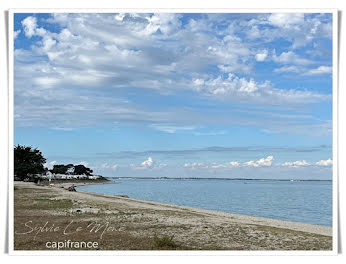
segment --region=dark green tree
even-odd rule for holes
[[[66,174],[67,172],[70,168],[74,168],[74,170],[73,174],[76,175],[83,175],[81,174],[90,175],[93,171],[93,170],[84,166],[85,165],[76,165],[70,164],[66,165],[60,164],[58,165],[54,165],[52,170],[49,170],[53,173],[58,174]]]
[[[69,169],[75,166],[72,164],[65,165],[61,164],[59,165],[54,165],[52,170],[49,170],[53,173],[58,174],[66,174]]]
[[[88,168],[83,165],[75,165],[74,168],[75,168],[74,173],[76,175],[81,175],[83,174],[88,175],[92,175],[90,174],[94,171],[92,169]]]
[[[37,148],[33,148],[30,146],[22,146],[18,144],[18,145],[14,147],[14,175],[16,179],[23,180],[26,178],[32,178],[33,175],[41,173],[45,171],[44,166],[43,166],[46,161],[41,152]]]

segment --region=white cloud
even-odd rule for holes
[[[195,90],[199,92],[204,92],[209,93],[213,95],[225,95],[234,93],[245,94],[249,94],[257,91],[262,84],[257,84],[253,79],[247,80],[244,78],[240,78],[232,74],[229,74],[227,79],[224,79],[220,76],[215,79],[201,80],[203,79],[195,79],[193,82],[195,86]]]
[[[183,167],[185,168],[196,169],[228,169],[241,167],[241,163],[237,161],[230,161],[232,162],[222,163],[217,163],[207,164],[199,162],[185,163]],[[263,166],[262,164],[259,166]]]
[[[197,128],[194,126],[182,126],[166,124],[152,124],[149,126],[157,130],[168,133],[173,134],[171,133],[176,133],[178,131],[189,131],[194,130]]]
[[[104,163],[100,165],[99,168],[103,170],[108,169],[117,170],[119,166],[118,164],[114,164],[112,165],[108,163]]]
[[[317,38],[324,38],[331,39],[332,35],[332,26],[330,20],[330,14],[320,14],[316,16],[313,16],[309,14],[297,13],[275,13],[268,15],[263,15],[249,21],[247,30],[250,40],[252,36],[270,41],[281,38],[292,43],[290,48],[294,49],[305,46],[313,41]],[[271,28],[264,25],[266,25],[274,26]]]
[[[320,66],[317,68],[308,70],[305,74],[306,75],[316,75],[331,74],[332,72],[332,67],[330,66]]]
[[[227,165],[225,164],[212,164],[211,163],[210,168],[215,169],[223,168],[227,168]]]
[[[16,39],[21,32],[21,30],[16,30],[18,31],[14,31],[13,34],[14,39]]]
[[[270,24],[278,27],[289,28],[302,25],[304,22],[304,13],[273,13],[275,14],[271,14],[268,18],[268,21]]]
[[[158,165],[153,168],[155,169],[160,169],[164,168],[168,166],[168,164],[162,163],[158,164]]]
[[[182,24],[179,15],[171,14],[54,14],[45,23],[55,23],[63,29],[59,32],[53,32],[32,15],[22,21],[22,30],[26,37],[38,36],[38,40],[27,50],[18,49],[14,51],[15,59],[15,100],[21,106],[15,108],[16,124],[28,126],[44,124],[48,127],[68,128],[119,123],[134,123],[169,133],[193,131],[213,122],[208,107],[181,107],[179,100],[172,100],[170,106],[163,106],[158,110],[148,105],[132,102],[128,87],[137,94],[137,90],[145,88],[148,95],[179,96],[186,93],[194,101],[197,97],[208,100],[213,107],[218,105],[220,100],[257,105],[275,105],[283,108],[302,107],[306,104],[329,100],[332,96],[310,91],[298,91],[294,89],[276,87],[268,81],[258,81],[248,76],[253,76],[256,59],[268,61],[272,59],[270,54],[264,57],[269,52],[262,46],[272,39],[285,37],[286,40],[298,34],[293,27],[274,32],[263,32],[263,28],[268,28],[268,14],[253,15],[251,22],[246,19],[230,19],[227,15],[212,19],[208,16]],[[258,119],[253,119],[231,113],[219,112],[216,120],[222,119],[223,125],[238,124],[244,125],[257,123]],[[278,121],[265,119],[263,123],[267,129],[287,131],[310,131],[306,126],[298,128],[292,125],[277,124]],[[255,44],[237,33],[246,31],[247,26],[256,27],[260,37]],[[304,22],[308,24],[304,29],[316,24],[317,29],[312,32],[313,36],[320,34],[323,24],[327,31],[328,27],[321,17],[321,26],[307,17]],[[289,60],[283,54],[275,56],[289,68]],[[294,56],[297,62],[306,63],[303,58]],[[215,72],[210,73],[210,67],[215,67]],[[217,27],[222,24],[223,30]]]
[[[247,29],[246,34],[249,39],[257,39],[261,37],[261,33],[258,27],[259,26],[253,26],[248,30]]]
[[[282,164],[282,166],[293,167],[307,166],[311,165],[309,163],[304,160],[297,160],[299,161],[290,162],[286,162]]]
[[[82,165],[86,167],[88,167],[89,163],[88,165],[88,162],[84,161],[82,161],[77,165]]]
[[[268,51],[266,50],[262,51],[261,53],[257,53],[255,56],[257,62],[258,61],[261,62],[266,60],[264,59],[266,59],[268,55]]]
[[[196,169],[199,168],[207,168],[207,167],[204,163],[200,163],[195,162],[191,163],[185,163],[184,166],[186,168]]]
[[[116,14],[114,18],[119,21],[123,21],[123,20],[125,16],[125,14],[123,13],[118,13],[120,14]]]
[[[148,157],[148,159],[142,162],[141,165],[141,166],[145,168],[149,168],[153,166],[153,159],[150,157]]]
[[[283,64],[289,64],[304,65],[308,65],[314,63],[314,62],[307,59],[301,57],[294,52],[292,51],[282,52],[278,57],[275,52],[274,50],[272,58],[275,62]]]
[[[101,164],[100,168],[102,169],[106,169],[110,168],[110,165],[108,163],[105,163]]]
[[[241,163],[237,161],[233,161],[226,163],[213,163],[209,165],[202,163],[195,162],[189,163],[185,163],[183,167],[185,168],[196,169],[226,169],[246,167],[251,167],[255,168],[264,167],[271,167],[274,160],[274,156],[267,156],[266,158],[262,158],[258,160],[252,160],[245,162]],[[299,160],[291,162],[286,162],[282,163],[277,166],[296,168],[309,166],[314,165],[327,167],[332,165],[333,161],[330,159],[326,160],[321,160],[315,163],[309,163],[305,160]]]
[[[333,163],[332,159],[329,158],[328,160],[321,160],[317,162],[316,161],[316,165],[321,166],[331,166]]]
[[[50,49],[57,43],[56,40],[53,39],[49,37],[47,37],[43,39],[43,45],[42,49],[46,51],[52,50]]]
[[[224,73],[240,72],[245,73],[250,73],[251,71],[251,65],[242,65],[230,64],[226,64],[224,65],[218,65],[219,70]],[[239,67],[241,67],[241,71],[240,69]]]
[[[330,96],[308,91],[303,91],[291,89],[292,90],[280,89],[276,88],[268,81],[260,83],[251,78],[247,79],[243,77],[241,78],[233,74],[229,74],[227,79],[221,76],[216,78],[202,79],[199,78],[192,81],[193,85],[195,91],[224,100],[232,100],[237,102],[241,101],[249,103],[260,104],[265,104],[269,105],[273,103],[284,105],[292,105],[311,103],[330,99]]]
[[[26,36],[29,38],[36,34],[37,22],[37,21],[36,17],[31,16],[27,16],[21,23],[22,23],[25,35]]]
[[[212,23],[209,22],[211,21],[203,20],[190,19],[186,27],[193,32],[201,31],[199,32],[208,31],[212,31]]]
[[[297,73],[301,72],[301,69],[299,67],[295,66],[282,66],[284,67],[277,68],[273,71],[276,72],[290,72]]]
[[[199,163],[195,162],[191,163],[185,163],[184,166],[185,168],[196,169],[228,169],[244,167],[269,167],[271,166],[274,159],[274,157],[272,156],[267,156],[269,157],[258,159],[260,160],[255,161],[251,161],[245,162],[242,164],[240,162],[236,161],[232,161],[225,163],[213,163],[208,165],[204,163]]]
[[[254,167],[271,166],[274,159],[274,157],[272,156],[267,156],[269,157],[258,159],[260,160],[254,161],[252,160],[244,163],[245,167],[246,166]]]
[[[52,169],[55,164],[56,166],[57,161],[55,160],[51,161],[49,163],[45,163],[44,166],[45,167],[49,168],[47,169]]]
[[[154,162],[153,158],[151,157],[149,157],[139,165],[133,164],[131,164],[128,166],[134,170],[142,170],[149,169],[158,170],[167,167],[168,165],[164,163]]]
[[[211,136],[224,135],[228,133],[226,130],[217,130],[219,131],[214,131],[198,132],[200,131],[193,132],[194,135],[199,136]]]
[[[318,75],[331,74],[332,72],[332,67],[330,66],[320,66],[317,68],[311,69],[307,69],[309,68],[298,66],[292,65],[290,66],[285,66],[278,68],[275,69],[274,72],[282,73],[283,72],[297,73],[303,76],[309,76]]]
[[[149,22],[147,26],[146,27],[146,31],[148,34],[152,34],[157,32],[159,30],[164,34],[166,35],[171,34],[177,30],[181,26],[181,22],[179,18],[180,16],[179,14],[165,13],[157,13],[150,17],[147,17],[148,22]]]
[[[230,161],[232,162],[217,164],[219,163],[214,163],[209,166],[203,166],[206,168],[210,168],[208,167],[215,169],[222,169],[233,168],[240,167],[241,164],[237,161]]]
[[[236,161],[233,161],[229,162],[229,165],[232,167],[239,167],[240,165],[240,163]]]
[[[34,78],[33,81],[35,84],[46,87],[51,87],[57,84],[60,80],[56,78],[46,77],[36,77],[38,78]]]

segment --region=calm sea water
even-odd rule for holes
[[[132,198],[187,206],[228,212],[247,215],[314,224],[332,226],[332,181],[267,181],[253,180],[249,181],[237,180],[220,180],[216,179],[200,180],[180,180],[172,179],[168,180],[136,179],[123,179],[116,180],[116,184],[94,185],[78,187],[80,190],[104,194],[125,194]]]

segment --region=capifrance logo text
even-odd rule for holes
[[[97,249],[99,246],[98,242],[94,241],[87,241],[89,242],[83,241],[77,241],[65,240],[63,241],[49,241],[45,243],[46,248],[51,249],[63,250],[64,249]]]

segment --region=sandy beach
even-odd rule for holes
[[[332,250],[332,228],[330,227],[241,215],[139,200],[109,195],[102,195],[78,191],[70,192],[65,189],[73,183],[56,183],[54,187],[38,186],[32,183],[15,182],[14,220],[15,224],[15,250],[47,250],[47,242],[68,240],[77,241],[97,241],[101,250]],[[89,183],[74,183],[75,186],[82,185]]]

